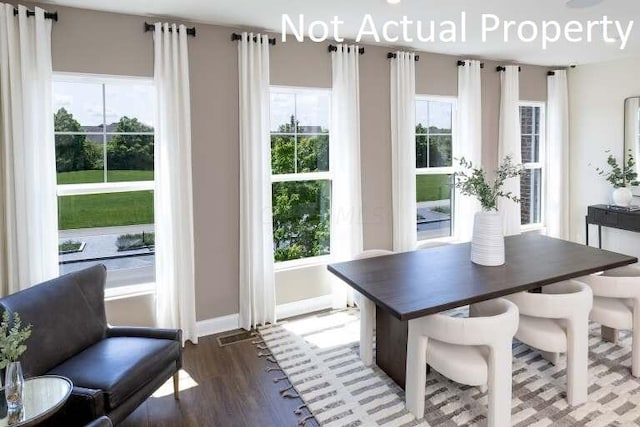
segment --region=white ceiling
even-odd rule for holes
[[[598,62],[633,56],[640,56],[640,21],[635,23],[630,41],[625,50],[619,50],[620,42],[608,43],[601,41],[601,31],[592,43],[570,43],[565,41],[552,44],[546,51],[542,49],[539,42],[525,43],[515,40],[505,43],[501,32],[494,33],[484,44],[480,38],[480,16],[484,13],[495,14],[503,20],[530,20],[540,23],[544,20],[555,20],[563,24],[570,20],[601,20],[604,14],[611,19],[621,19],[625,27],[630,19],[640,18],[640,0],[604,0],[601,4],[585,9],[566,8],[566,0],[402,0],[399,5],[390,5],[384,0],[143,0],[45,0],[50,4],[142,15],[168,16],[190,21],[242,27],[246,25],[280,33],[282,14],[286,13],[295,18],[303,12],[308,23],[314,20],[330,21],[336,14],[344,22],[342,36],[349,38],[355,37],[365,14],[371,14],[379,27],[387,20],[400,20],[404,14],[413,20],[429,21],[460,20],[460,11],[467,11],[468,33],[467,42],[399,43],[395,45],[419,50],[458,55],[553,66]]]

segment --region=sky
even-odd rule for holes
[[[271,92],[271,130],[276,132],[281,125],[289,123],[292,115],[296,116],[300,126],[321,126],[325,129],[329,129],[330,117],[330,95],[328,91],[314,92],[299,92],[295,95],[291,92],[275,90]]]
[[[452,129],[452,110],[450,102],[426,101],[419,100],[416,104],[416,124],[420,123],[425,127],[434,126],[441,129]]]
[[[117,122],[122,116],[133,117],[152,127],[154,123],[154,110],[155,98],[154,87],[150,84],[140,83],[131,84],[105,83],[105,92],[104,105],[106,112],[106,124]],[[102,84],[97,83],[53,81],[53,98],[54,112],[63,107],[68,111],[84,126],[95,126],[103,123],[103,93]]]
[[[299,92],[295,95],[287,90],[274,90],[271,94],[271,129],[276,132],[279,126],[289,122],[291,115],[296,115],[301,126],[321,126],[328,130],[330,126],[330,91]],[[154,111],[155,95],[153,86],[148,83],[128,83],[106,82],[104,90],[104,104],[107,124],[117,122],[122,116],[135,117],[149,126],[154,126]],[[59,81],[53,81],[53,96],[54,112],[63,107],[68,111],[84,126],[97,126],[103,123],[103,89],[101,83]],[[416,123],[444,128],[451,128],[451,107],[449,103],[419,101],[416,105]],[[430,115],[430,123],[426,122]]]

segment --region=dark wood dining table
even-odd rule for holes
[[[506,264],[496,267],[487,267],[474,264],[470,260],[470,243],[455,244],[353,261],[330,264],[327,269],[376,304],[376,364],[404,389],[405,379],[408,320],[519,292],[537,289],[549,284],[635,263],[639,260],[634,257],[590,247],[533,233],[505,237]]]

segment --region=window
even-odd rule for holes
[[[154,187],[154,91],[151,79],[127,79],[72,75],[55,75],[53,83],[53,99],[57,181],[59,237],[59,260],[61,273],[67,273],[98,263],[104,263],[108,269],[107,288],[153,283],[155,278],[153,193]]]
[[[274,253],[275,261],[280,262],[327,255],[330,251],[331,179],[329,159],[330,141],[329,129],[330,109],[330,92],[326,90],[296,89],[274,87],[271,91],[270,105],[271,117],[271,150]]]
[[[453,171],[452,156],[454,140],[453,132],[456,101],[452,98],[427,97],[419,96],[416,100],[416,190],[417,212],[417,241],[451,236],[453,232],[452,220],[454,207],[453,186]]]
[[[520,106],[521,132],[521,152],[524,171],[520,179],[521,195],[521,225],[526,226],[541,226],[543,222],[542,210],[543,190],[544,127],[544,103],[522,102]]]

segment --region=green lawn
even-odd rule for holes
[[[416,184],[417,202],[423,202],[428,201],[449,199],[451,194],[450,183],[450,175],[416,175]]]
[[[153,206],[153,191],[137,191],[131,192],[71,196],[63,196],[58,198],[59,210],[59,229],[63,230],[70,229],[103,227],[143,224],[150,224],[154,223]],[[103,171],[86,171],[66,172],[58,174],[58,184],[87,183],[103,182]],[[108,181],[115,182],[153,180],[153,171],[136,171],[124,170],[122,171],[108,171]]]
[[[57,174],[57,178],[58,184],[98,183],[104,181],[104,172],[101,170],[88,170],[84,171],[62,172]],[[145,181],[154,179],[154,174],[152,170],[112,170],[107,172],[107,182]]]

